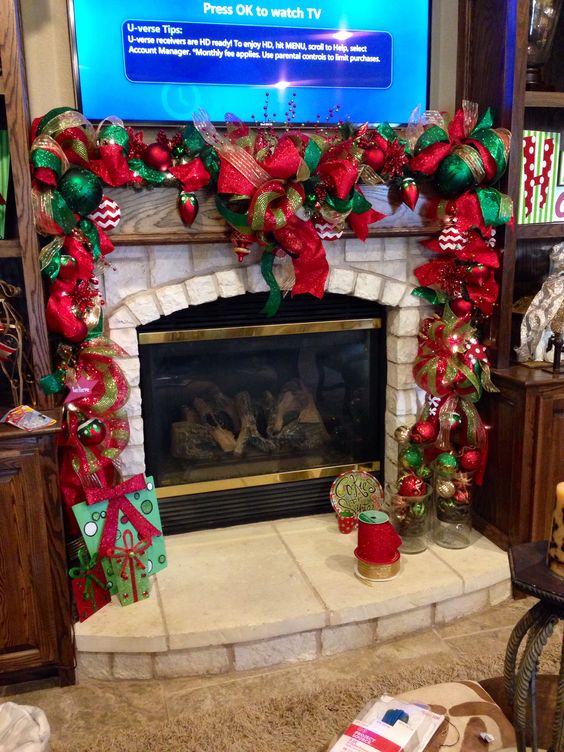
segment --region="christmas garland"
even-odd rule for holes
[[[66,391],[64,429],[61,441],[61,486],[67,512],[93,488],[112,488],[119,480],[117,460],[128,442],[128,421],[123,409],[128,399],[128,383],[114,358],[126,355],[117,344],[105,337],[98,279],[113,248],[104,220],[119,213],[119,207],[103,195],[103,186],[173,186],[178,190],[177,205],[182,222],[190,227],[198,212],[197,191],[207,186],[215,192],[217,209],[230,228],[234,252],[242,261],[253,243],[262,249],[261,269],[270,291],[264,314],[274,316],[282,296],[272,269],[275,255],[290,257],[296,279],[291,294],[308,293],[322,298],[328,271],[322,239],[339,237],[347,224],[357,237],[365,241],[371,224],[383,218],[364,197],[361,184],[387,184],[413,210],[422,182],[434,184],[437,196],[430,209],[446,226],[440,236],[423,244],[437,256],[415,271],[421,286],[414,293],[436,304],[445,304],[444,315],[423,323],[414,379],[429,395],[424,414],[408,434],[409,450],[423,442],[447,450],[454,412],[459,415],[465,454],[471,447],[482,463],[486,435],[474,405],[483,387],[489,388],[487,356],[476,338],[475,324],[491,314],[498,293],[494,273],[499,264],[493,228],[511,219],[511,201],[493,187],[506,168],[510,137],[507,131],[494,128],[489,109],[478,122],[476,108],[466,103],[447,126],[439,113],[424,113],[400,133],[385,124],[375,129],[344,123],[307,132],[263,126],[250,127],[232,117],[220,133],[200,111],[186,127],[169,138],[162,130],[153,143],[145,144],[142,135],[115,118],[108,118],[95,129],[76,109],[59,108],[34,121],[31,160],[36,230],[50,239],[40,252],[39,266],[49,282],[47,326],[58,337],[57,370],[41,381],[47,394]],[[420,479],[427,477],[426,462],[402,462],[407,474]],[[77,531],[72,513],[66,515],[70,531]]]

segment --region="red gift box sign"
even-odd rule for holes
[[[142,578],[147,576],[145,563],[141,558],[151,546],[151,541],[143,540],[134,545],[133,533],[129,530],[126,530],[123,535],[123,544],[122,548],[117,546],[108,552],[108,558],[114,561],[120,569],[119,574],[122,580],[129,581],[132,590],[133,602],[136,602],[142,598],[148,597],[148,589],[144,592],[139,593],[137,585],[136,570],[143,570]]]
[[[102,566],[96,553],[90,558],[85,550],[78,550],[79,566],[71,568],[69,572],[74,598],[80,623],[84,621],[112,600],[108,590],[108,586],[105,580]]]

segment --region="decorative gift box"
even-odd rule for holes
[[[90,489],[86,491],[88,501],[73,506],[73,510],[88,550],[92,554],[97,553],[102,558],[103,568],[110,585],[110,593],[115,594],[119,592],[114,575],[114,565],[109,559],[117,547],[125,547],[125,533],[129,531],[135,542],[141,541],[150,543],[146,551],[146,575],[153,575],[167,566],[167,561],[158,505],[153,478],[139,474],[109,489]]]
[[[120,603],[124,606],[148,598],[150,594],[150,580],[147,572],[149,541],[134,542],[134,536],[130,530],[125,530],[123,537],[123,545],[114,547],[108,557],[113,573],[112,581],[115,585]]]
[[[524,130],[523,135],[522,160],[522,168],[518,220],[519,224],[550,222],[554,221],[555,192],[558,179],[558,165],[560,138],[560,133]]]
[[[78,553],[79,565],[70,569],[69,571],[74,599],[76,605],[79,621],[83,622],[112,600],[102,566],[97,554],[90,555],[85,549],[79,549]]]

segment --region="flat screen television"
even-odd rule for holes
[[[356,123],[406,123],[414,106],[428,107],[430,0],[260,0],[249,3],[223,0],[68,0],[78,106],[89,119],[97,121],[114,114],[129,123],[158,124],[189,122],[195,109],[204,108],[213,122],[224,122],[226,113],[233,113],[245,122],[286,121],[303,124],[343,119]]]

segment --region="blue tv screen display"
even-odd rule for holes
[[[115,114],[127,122],[154,123],[181,123],[190,120],[195,109],[204,108],[213,122],[223,122],[227,113],[233,113],[245,122],[270,120],[281,123],[287,119],[289,101],[295,100],[294,124],[324,122],[333,114],[333,121],[344,118],[354,123],[406,123],[415,106],[427,107],[429,40],[429,0],[286,0],[262,0],[250,3],[198,0],[70,0],[79,104],[86,117],[96,121]]]

